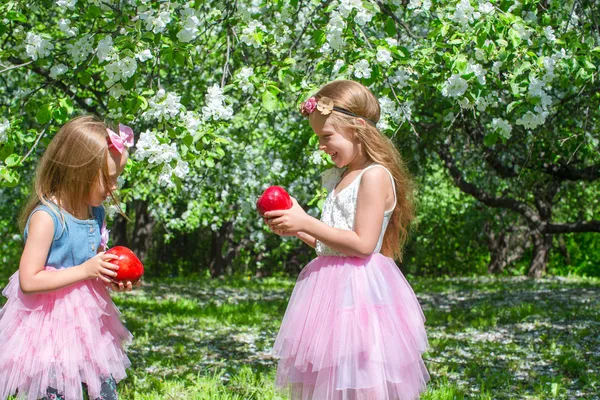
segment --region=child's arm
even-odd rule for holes
[[[313,238],[322,242],[329,247],[335,250],[351,256],[365,257],[371,254],[376,247],[383,221],[383,217],[386,207],[386,202],[393,203],[393,197],[386,199],[392,191],[392,186],[388,173],[382,168],[371,168],[363,174],[359,188],[354,230],[345,230],[332,227],[309,215],[295,202],[291,210],[272,211],[265,214],[271,227],[285,232],[290,231],[304,232]]]
[[[316,248],[316,239],[312,236],[304,232],[297,232],[296,237],[297,237],[305,243],[313,248]]]
[[[110,282],[109,276],[116,276],[117,266],[108,262],[108,261],[119,257],[101,253],[82,264],[77,266],[56,271],[48,271],[44,270],[46,259],[53,240],[54,230],[54,225],[52,217],[44,211],[38,211],[33,214],[29,222],[28,236],[20,262],[19,275],[20,286],[23,293],[30,294],[50,291],[59,289],[80,281],[97,277],[106,282]]]

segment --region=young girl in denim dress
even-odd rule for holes
[[[131,290],[132,284],[114,281],[118,267],[110,262],[117,257],[103,252],[107,239],[103,203],[115,191],[117,178],[123,170],[128,156],[127,148],[133,144],[133,131],[122,124],[118,133],[107,128],[105,124],[94,117],[85,116],[73,119],[62,127],[50,143],[38,165],[32,196],[22,215],[25,244],[18,271],[13,275],[3,293],[8,299],[0,314],[0,400],[14,394],[19,399],[82,399],[85,390],[90,399],[117,399],[116,383],[125,377],[130,362],[122,347],[132,336],[120,321],[119,314],[111,299],[108,287],[118,291]]]

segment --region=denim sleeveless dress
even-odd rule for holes
[[[67,268],[81,264],[93,257],[97,254],[101,239],[100,231],[104,221],[105,213],[103,207],[92,207],[94,219],[84,220],[78,219],[65,211],[60,211],[57,205],[52,205],[52,209],[46,205],[42,204],[34,209],[28,219],[24,232],[25,241],[27,239],[30,219],[36,212],[43,211],[52,217],[54,224],[54,235],[53,240],[45,265],[57,269]]]

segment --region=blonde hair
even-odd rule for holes
[[[47,205],[55,213],[55,207],[51,207],[50,199],[54,198],[63,203],[75,205],[86,201],[94,185],[102,179],[105,187],[111,188],[107,159],[108,153],[107,134],[107,127],[101,120],[94,116],[89,115],[77,117],[68,122],[57,132],[39,161],[36,172],[31,195],[21,214],[20,221],[20,227],[24,229],[30,214],[41,203]],[[64,222],[62,214],[57,212],[59,219]],[[115,203],[115,198],[111,190],[110,196]]]
[[[342,127],[351,127],[364,149],[368,157],[374,162],[385,167],[391,172],[395,185],[395,194],[397,201],[383,239],[382,252],[386,256],[402,260],[403,250],[408,238],[410,225],[415,216],[414,205],[414,185],[410,174],[403,160],[391,140],[385,136],[373,125],[367,122],[363,125],[356,123],[356,118],[368,119],[374,123],[378,122],[380,118],[380,107],[376,97],[364,86],[357,82],[346,80],[337,80],[323,86],[315,95],[317,99],[327,97],[334,101],[333,105],[356,115],[356,117],[333,111],[328,118],[333,118],[334,125]]]

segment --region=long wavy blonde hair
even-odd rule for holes
[[[382,134],[376,127],[368,122],[364,125],[357,123],[356,118],[333,110],[329,117],[336,126],[352,128],[363,147],[367,155],[373,162],[383,166],[390,171],[394,179],[397,202],[392,214],[390,222],[386,230],[382,246],[382,254],[402,261],[403,249],[409,235],[409,227],[415,216],[414,203],[414,183],[404,161],[390,139]],[[346,110],[358,116],[368,119],[374,123],[378,122],[380,118],[380,107],[376,97],[372,94],[370,90],[358,82],[346,80],[337,80],[325,85],[315,94],[315,98],[327,97],[333,101],[335,106]]]
[[[36,206],[41,203],[50,206],[51,211],[55,212],[55,207],[51,207],[50,199],[55,199],[64,204],[76,205],[86,201],[94,185],[102,178],[105,187],[111,187],[107,161],[108,152],[107,137],[107,126],[95,116],[81,116],[73,119],[61,127],[48,146],[41,158],[37,167],[31,195],[22,211],[20,218],[20,227],[24,229],[29,216]],[[59,219],[64,222],[62,213],[56,212]],[[115,201],[112,192],[110,197]]]

